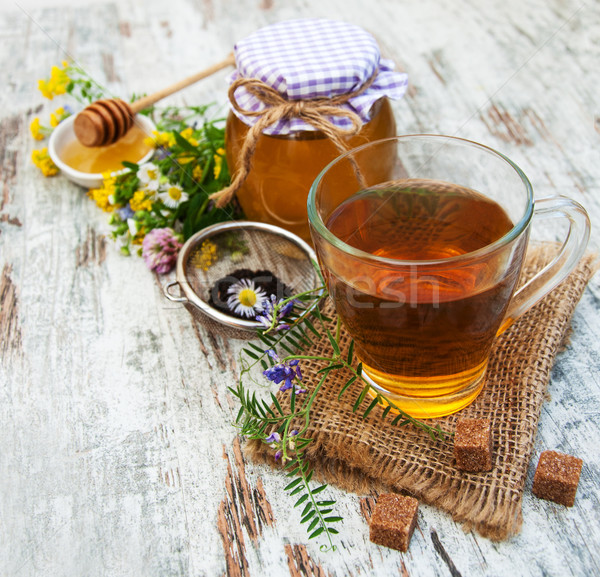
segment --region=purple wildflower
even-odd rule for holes
[[[142,255],[148,267],[159,274],[165,274],[173,268],[176,262],[178,253],[182,245],[179,241],[173,230],[169,228],[152,229],[144,238],[142,246]]]
[[[275,432],[272,432],[265,440],[265,442],[271,444],[269,443],[273,443],[277,444],[280,443],[281,439],[279,433]]]
[[[269,300],[263,301],[262,310],[254,319],[258,321],[267,329],[271,327],[273,323],[275,306],[282,302],[283,298],[278,300],[276,296],[272,294]],[[276,318],[275,327],[275,331],[286,330],[290,328],[288,324],[282,322],[282,319],[290,313],[296,301],[295,300],[291,300],[278,310]]]
[[[303,377],[299,365],[299,359],[293,359],[289,361],[282,361],[276,353],[271,349],[266,352],[279,364],[274,365],[262,373],[270,380],[277,384],[284,383],[280,386],[279,390],[283,392],[292,388],[294,379],[296,378],[301,381]],[[307,391],[295,386],[295,394],[305,393]]]
[[[282,450],[279,450],[275,453],[274,457],[276,461],[280,460],[282,456],[283,453]]]
[[[131,208],[129,203],[127,204],[128,205],[117,210],[120,217],[123,222],[126,222],[128,219],[133,217],[135,213],[134,212]]]
[[[154,160],[159,161],[164,159],[170,156],[172,156],[172,152],[162,146],[160,146],[155,150]],[[172,168],[171,171],[172,173]]]

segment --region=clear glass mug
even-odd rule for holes
[[[590,231],[588,213],[576,202],[560,195],[534,201],[532,187],[522,170],[504,155],[480,144],[458,138],[434,135],[410,135],[375,141],[352,150],[330,163],[313,182],[308,199],[308,215],[313,241],[336,312],[355,343],[355,353],[363,365],[363,373],[375,388],[405,412],[420,418],[438,417],[456,412],[471,403],[482,389],[493,340],[571,272],[585,251]],[[522,287],[516,290],[534,218],[566,218],[569,232],[555,259]]]

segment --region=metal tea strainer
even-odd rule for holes
[[[190,237],[179,252],[176,268],[176,280],[163,287],[164,294],[171,301],[185,304],[195,318],[214,329],[226,329],[227,335],[236,338],[248,338],[261,324],[256,320],[239,318],[223,310],[222,297],[217,292],[216,286],[222,279],[227,278],[237,270],[268,271],[277,279],[279,297],[284,296],[282,292],[284,286],[287,296],[316,288],[321,284],[313,263],[317,261],[314,250],[299,237],[279,227],[264,223],[245,221],[231,221],[210,226]],[[179,294],[173,294],[177,285]]]

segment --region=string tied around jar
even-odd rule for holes
[[[258,121],[248,131],[240,152],[241,163],[229,186],[209,196],[215,202],[217,207],[221,207],[228,203],[247,178],[251,168],[252,159],[259,138],[265,129],[281,120],[296,118],[303,120],[330,139],[340,153],[346,152],[348,148],[344,140],[346,137],[355,135],[361,130],[363,122],[357,113],[341,106],[366,91],[378,76],[379,69],[375,68],[373,74],[356,90],[329,98],[325,97],[297,100],[289,100],[274,88],[256,78],[239,78],[231,83],[228,94],[231,104],[238,113],[250,117],[258,117]],[[236,101],[235,92],[242,87],[267,106],[264,110],[256,111],[243,109]],[[344,116],[351,121],[351,129],[339,128],[327,119],[332,116]]]

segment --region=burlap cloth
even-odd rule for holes
[[[365,421],[361,417],[362,412],[353,413],[352,408],[361,387],[348,390],[338,401],[338,392],[350,375],[333,371],[313,406],[310,428],[306,435],[313,439],[305,453],[320,478],[343,489],[361,494],[385,491],[409,492],[423,502],[437,507],[451,514],[454,519],[463,523],[466,530],[475,529],[484,536],[494,540],[503,540],[519,532],[522,521],[521,505],[526,477],[541,409],[554,360],[568,334],[572,314],[597,265],[594,255],[587,255],[569,277],[498,338],[492,353],[484,389],[474,403],[462,411],[461,416],[490,417],[493,437],[493,469],[487,473],[465,473],[454,467],[452,438],[442,441],[432,441],[427,434],[409,426],[391,427],[389,416],[382,422],[380,409],[374,409]],[[523,282],[532,276],[553,254],[555,246],[543,245],[529,251],[522,275]],[[248,441],[245,449],[252,459],[274,465],[273,450],[262,442]],[[324,365],[303,363],[303,374],[309,389],[317,370]],[[457,414],[427,422],[433,424],[439,423],[444,431],[454,431]],[[332,353],[325,337],[310,352],[316,355]],[[342,342],[347,348],[348,336],[344,333]],[[371,399],[363,401],[363,412]],[[288,393],[280,393],[282,401]]]

